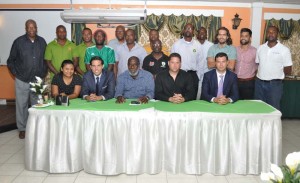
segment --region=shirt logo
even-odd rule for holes
[[[166,67],[166,63],[164,62],[163,61],[161,67],[165,68]]]
[[[91,53],[92,56],[96,54],[92,53]]]
[[[196,49],[193,49],[194,54],[196,51]]]
[[[68,47],[68,51],[72,51],[72,48],[70,47]]]
[[[152,61],[150,61],[149,66],[154,66],[154,62]]]

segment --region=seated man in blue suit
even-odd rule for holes
[[[113,73],[103,69],[104,65],[104,62],[101,57],[97,56],[95,56],[91,58],[90,62],[90,66],[91,70],[90,70],[84,74],[81,94],[85,100],[90,101],[95,101],[106,100],[110,99],[114,97],[115,89],[115,82],[114,75]]]
[[[238,89],[238,85],[237,75],[227,69],[226,70],[228,63],[228,57],[226,53],[220,52],[215,56],[215,60],[216,68],[204,74],[204,76],[202,86],[202,92],[201,99],[211,102],[222,104],[232,103],[238,100],[239,98]]]

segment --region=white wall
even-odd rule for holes
[[[60,11],[0,11],[0,42],[1,40],[0,49],[0,64],[6,64],[12,44],[15,39],[21,35],[25,34],[25,21],[28,19],[33,19],[37,22],[38,30],[38,34],[43,37],[46,41],[48,43],[56,37],[55,30],[58,25],[62,25],[66,26],[68,39],[72,38],[71,37],[71,24],[66,23],[61,20],[60,15]]]

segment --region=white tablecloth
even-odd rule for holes
[[[113,175],[122,173],[131,174],[139,174],[143,173],[154,174],[158,173],[163,169],[173,173],[199,174],[210,173],[218,175],[237,174],[257,174],[270,171],[270,163],[281,164],[282,132],[280,112],[276,111],[270,114],[235,114],[192,112],[165,112],[157,111],[152,108],[135,112],[126,112],[71,110],[46,110],[30,109],[26,133],[25,156],[25,165],[27,170],[41,170],[52,173],[69,173],[83,170],[89,173],[105,175]]]

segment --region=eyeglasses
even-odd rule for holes
[[[193,29],[191,28],[193,27],[187,27],[183,30],[188,30],[188,31]]]

